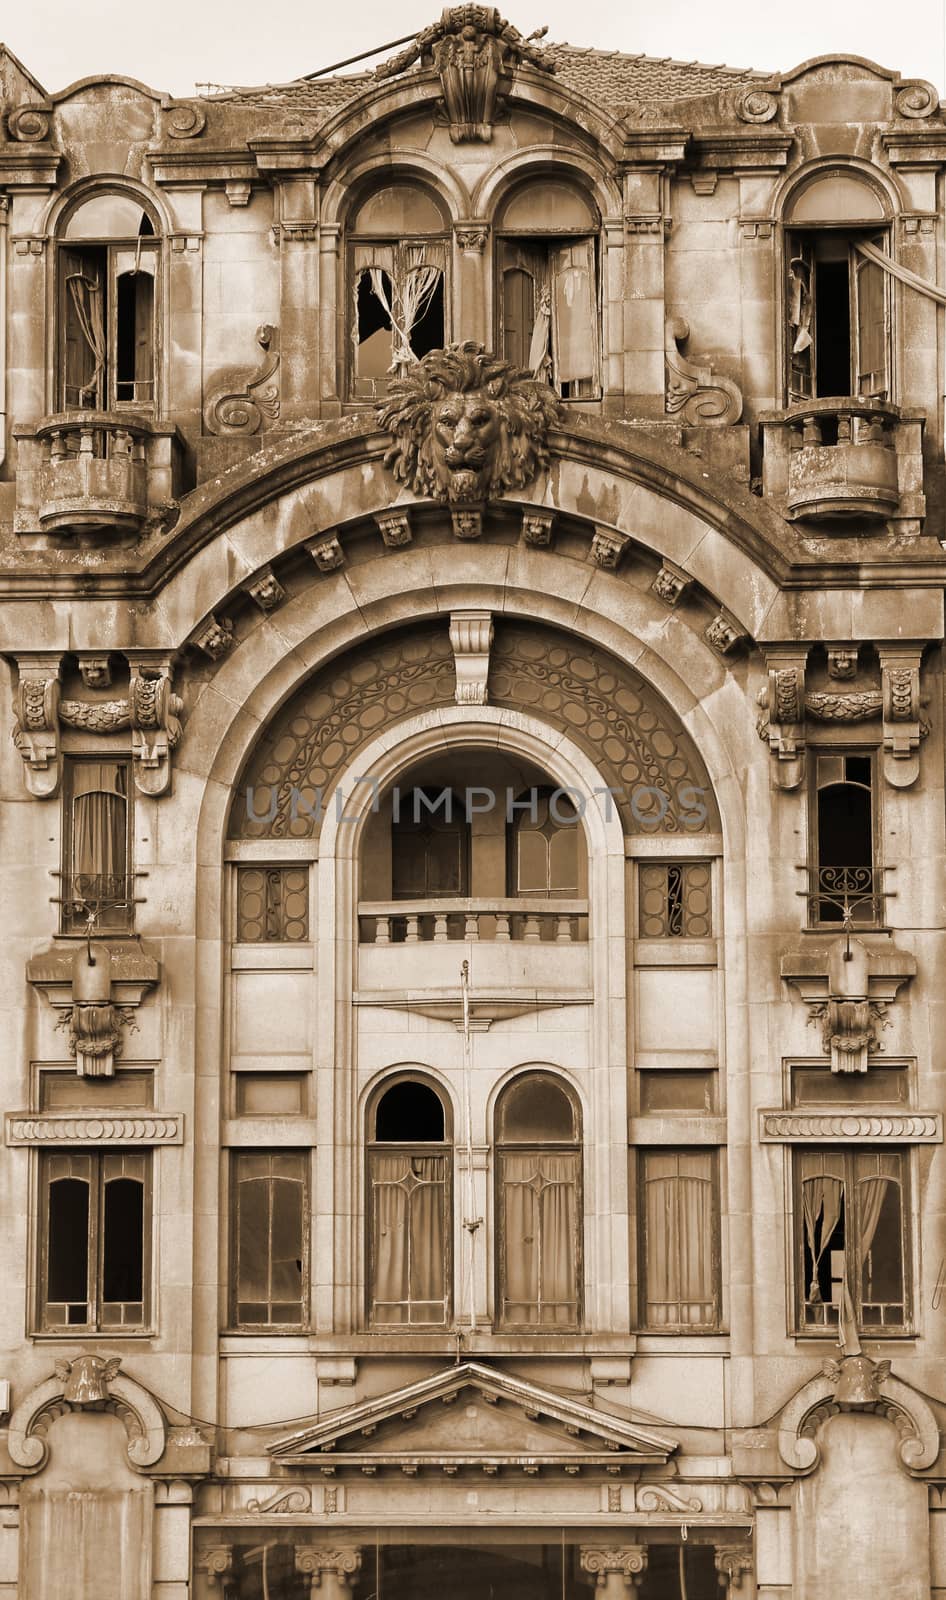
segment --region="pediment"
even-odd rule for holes
[[[385,1468],[411,1472],[426,1467],[451,1473],[466,1467],[495,1473],[503,1469],[534,1473],[545,1467],[573,1475],[589,1468],[618,1475],[626,1467],[666,1463],[677,1442],[475,1361],[451,1366],[429,1378],[336,1413],[320,1423],[269,1446],[271,1455],[283,1465],[314,1467],[327,1476],[346,1470],[373,1473]]]

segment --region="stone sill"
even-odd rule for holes
[[[374,1355],[404,1357],[457,1356],[457,1339],[453,1333],[408,1333],[398,1330],[375,1333],[354,1333],[347,1336],[226,1330],[219,1336],[219,1353],[222,1358],[286,1354],[362,1358]],[[637,1334],[594,1335],[577,1333],[509,1334],[490,1335],[489,1331],[478,1331],[476,1335],[464,1332],[461,1359],[476,1359],[492,1356],[557,1358],[633,1356],[639,1347]]]

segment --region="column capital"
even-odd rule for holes
[[[347,1588],[353,1576],[360,1570],[362,1557],[360,1547],[345,1545],[326,1545],[322,1546],[305,1544],[295,1546],[295,1565],[298,1572],[311,1578],[313,1590],[322,1584],[324,1579],[333,1579],[336,1590],[340,1592]]]
[[[629,1591],[639,1584],[647,1564],[648,1553],[646,1545],[627,1544],[619,1546],[581,1546],[580,1551],[580,1567],[594,1578],[596,1585],[614,1595],[619,1592],[619,1584]]]

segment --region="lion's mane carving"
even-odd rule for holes
[[[417,495],[455,504],[479,504],[528,484],[547,463],[546,433],[560,413],[560,400],[551,388],[470,340],[425,354],[403,377],[392,382],[389,395],[378,407],[379,424],[393,433],[396,439],[385,455],[385,466]]]

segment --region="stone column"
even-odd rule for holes
[[[580,1551],[580,1568],[592,1575],[596,1586],[601,1592],[601,1600],[633,1600],[635,1592],[640,1583],[647,1564],[647,1546],[629,1544],[621,1546],[581,1546]]]
[[[0,1600],[16,1600],[19,1592],[19,1500],[20,1486],[16,1481],[0,1485]]]
[[[724,1600],[749,1600],[754,1585],[746,1576],[752,1572],[752,1555],[749,1546],[744,1543],[716,1547],[714,1554],[715,1564]]]
[[[491,297],[489,291],[493,275],[490,269],[490,226],[483,219],[473,219],[454,225],[452,320],[447,319],[448,337],[454,340],[473,339],[490,349],[494,348],[494,324],[490,317]]]
[[[361,1549],[354,1546],[331,1546],[297,1545],[295,1549],[295,1563],[297,1571],[310,1577],[310,1593],[319,1600],[349,1600],[351,1580],[361,1567]]]
[[[185,1480],[156,1480],[155,1485],[153,1532],[152,1600],[189,1600],[190,1526],[193,1485]],[[206,1569],[208,1580],[222,1599],[225,1592],[221,1577],[231,1570],[232,1548],[220,1545],[211,1553],[216,1560]],[[219,1568],[215,1563],[219,1557],[224,1565]]]
[[[280,346],[281,420],[320,415],[320,344],[325,331],[320,318],[320,194],[318,184],[308,176],[284,180],[279,184],[276,228],[280,263]]]

